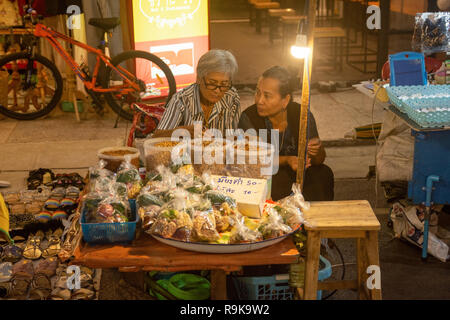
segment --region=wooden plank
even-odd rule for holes
[[[296,182],[301,188],[303,191],[303,187],[307,149],[307,134],[308,114],[310,106],[310,82],[312,71],[312,67],[314,47],[314,36],[316,8],[316,1],[308,1],[307,34],[307,44],[309,48],[309,53],[303,62],[304,68],[303,73],[302,90],[300,114],[299,121],[298,144],[298,151],[297,155],[298,161],[296,178]]]
[[[338,280],[336,281],[331,281],[319,282],[318,285],[318,290],[326,290],[330,291],[334,290],[351,289],[356,289],[358,288],[358,284],[357,280]]]
[[[351,201],[343,201],[311,202],[310,209],[303,212],[306,221],[305,226],[305,230],[338,230],[342,231],[347,230],[379,230],[381,226],[368,201],[364,200],[353,200]]]
[[[202,267],[197,270],[204,270],[230,268],[236,268],[247,265],[266,265],[268,261],[273,264],[290,264],[296,262],[299,254],[291,237],[271,246],[250,252],[225,254],[203,253],[179,249],[162,243],[152,238],[151,236],[144,233],[140,238],[129,245],[99,245],[91,246],[82,241],[75,249],[73,264],[84,265],[93,268],[111,268],[134,267],[143,267],[165,270],[169,269],[173,270],[179,268],[185,270],[187,266],[194,270],[193,267]]]
[[[345,231],[333,230],[328,231],[326,230],[322,230],[321,233],[322,238],[364,238],[366,234],[365,231],[353,230],[343,230]]]
[[[320,233],[313,231],[308,231],[307,245],[306,254],[305,279],[304,292],[304,300],[317,300],[318,273],[319,267],[320,243]]]
[[[227,300],[226,274],[225,271],[221,270],[211,270],[211,299],[214,300]]]

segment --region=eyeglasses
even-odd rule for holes
[[[209,83],[206,82],[205,78],[203,78],[204,83],[206,88],[213,91],[219,88],[221,92],[225,92],[229,90],[232,86],[232,84],[228,85],[221,86]]]

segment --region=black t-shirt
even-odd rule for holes
[[[270,142],[275,144],[280,156],[298,156],[298,142],[299,128],[300,106],[298,103],[290,102],[287,108],[288,114],[288,125],[284,132],[279,132],[279,141]],[[273,176],[272,183],[272,200],[278,200],[290,194],[292,185],[296,180],[296,172],[292,170],[290,166],[280,166],[277,174]],[[257,133],[259,129],[265,129],[272,130],[272,125],[269,119],[258,115],[256,105],[252,105],[247,109],[242,112],[238,126],[242,130],[255,129]],[[312,113],[308,111],[308,139],[319,137],[315,120]],[[269,131],[268,138],[272,137]]]

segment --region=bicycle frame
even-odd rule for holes
[[[130,93],[140,89],[139,84],[131,82],[128,78],[135,78],[135,76],[120,66],[115,67],[110,63],[111,58],[106,55],[102,50],[94,48],[90,46],[75,40],[67,36],[38,23],[35,25],[34,36],[44,38],[48,41],[51,45],[62,57],[76,75],[82,80],[85,87],[90,90],[100,93],[115,92],[119,91],[124,94]],[[71,44],[82,48],[96,55],[96,63],[92,77],[92,79],[89,79],[88,75],[82,70],[80,66],[63,47],[56,39],[60,39]],[[119,86],[115,86],[108,88],[97,87],[96,83],[100,69],[101,61],[107,66],[118,72],[119,75],[123,78],[125,83]]]

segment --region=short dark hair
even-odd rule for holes
[[[263,78],[270,78],[275,79],[279,81],[279,93],[282,98],[286,97],[288,94],[292,96],[293,89],[292,88],[292,80],[289,71],[284,68],[280,66],[275,66],[266,70],[262,75]]]

